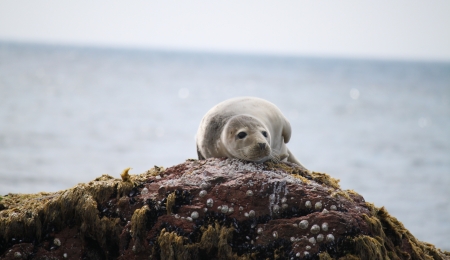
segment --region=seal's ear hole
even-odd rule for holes
[[[243,132],[239,132],[237,136],[239,139],[242,139],[246,137],[247,135],[247,133]]]
[[[264,137],[268,137],[268,135],[266,131],[262,131],[262,134]]]

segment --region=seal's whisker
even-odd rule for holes
[[[237,151],[242,150],[249,147],[253,145],[254,144],[249,144],[251,145],[248,145],[238,149],[235,150]]]
[[[274,155],[270,155],[269,159],[275,162],[275,163],[279,163],[280,162],[279,157],[280,156]]]
[[[271,152],[269,156],[270,160],[275,161],[273,162],[278,163],[282,160],[280,160],[279,152],[274,151],[276,150],[271,150]]]

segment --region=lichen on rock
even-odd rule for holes
[[[93,259],[313,259],[450,259],[450,253],[441,251],[430,244],[418,241],[402,224],[385,210],[365,201],[363,197],[354,191],[340,189],[339,181],[324,173],[310,172],[290,163],[271,163],[259,164],[242,162],[236,159],[222,159],[213,158],[205,160],[191,160],[167,169],[156,167],[140,175],[131,175],[126,168],[120,178],[104,175],[86,184],[79,184],[68,190],[52,193],[24,194],[7,194],[0,202],[0,259],[82,258]]]

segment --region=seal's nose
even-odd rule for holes
[[[264,150],[265,148],[266,143],[258,143],[261,150]]]

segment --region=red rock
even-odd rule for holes
[[[450,253],[441,251],[430,244],[417,241],[396,219],[388,214],[384,208],[380,209],[364,201],[363,197],[352,191],[344,191],[339,188],[338,181],[325,174],[309,172],[290,163],[262,164],[245,163],[235,159],[209,159],[204,161],[189,160],[184,163],[167,169],[154,168],[145,174],[137,175],[122,174],[123,180],[103,176],[87,184],[80,184],[69,190],[51,194],[26,196],[20,199],[18,195],[9,195],[1,202],[0,221],[0,259],[17,259],[18,252],[23,258],[38,259],[46,257],[62,258],[66,253],[69,258],[106,259],[313,259],[450,259]],[[59,238],[60,246],[54,239]]]

